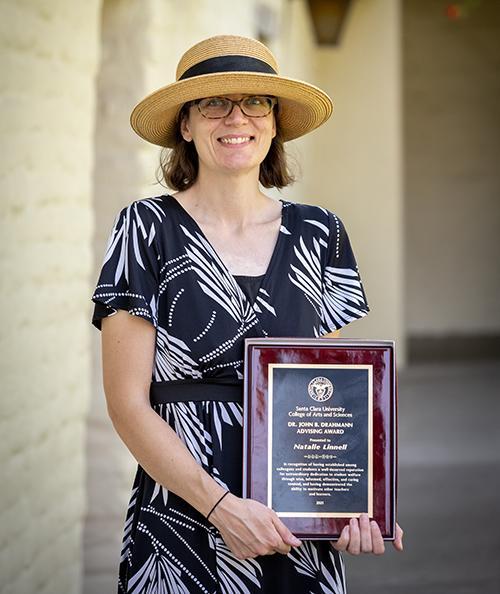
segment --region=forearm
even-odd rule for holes
[[[142,404],[132,406],[122,407],[119,413],[110,413],[110,417],[116,430],[120,437],[142,468],[156,481],[185,500],[202,514],[206,516],[217,499],[224,493],[224,489],[200,466],[174,431],[150,406]]]

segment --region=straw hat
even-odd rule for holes
[[[132,127],[137,134],[149,142],[162,146],[171,147],[175,144],[175,126],[178,115],[183,104],[191,100],[223,94],[262,94],[276,96],[279,100],[279,118],[284,140],[288,141],[310,132],[325,122],[333,111],[333,102],[327,94],[315,86],[299,80],[279,76],[276,59],[267,47],[255,39],[229,35],[222,35],[206,39],[191,47],[181,58],[178,64],[175,82],[159,89],[146,97],[133,109],[130,120]]]

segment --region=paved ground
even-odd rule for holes
[[[399,520],[405,531],[405,551],[401,554],[389,549],[384,557],[346,556],[349,594],[500,594],[500,362],[491,363],[457,364],[418,366],[410,368],[400,375],[400,467]]]

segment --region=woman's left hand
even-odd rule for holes
[[[372,553],[379,556],[385,552],[385,547],[383,538],[378,524],[373,520],[370,521],[368,514],[361,514],[359,521],[355,518],[351,519],[349,524],[345,526],[340,535],[338,540],[332,543],[333,547],[339,551],[346,551],[351,554],[358,555],[361,553]],[[400,526],[396,523],[396,532],[393,546],[399,551],[403,551],[403,531]]]

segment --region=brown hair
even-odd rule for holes
[[[180,123],[187,114],[190,104],[186,102],[180,111],[177,120],[175,132],[176,143],[172,149],[163,148],[160,155],[160,162],[156,176],[158,182],[172,189],[179,191],[186,190],[194,184],[197,178],[199,165],[198,156],[193,142],[186,142],[180,133]],[[270,149],[260,166],[259,181],[266,188],[274,187],[280,189],[295,182],[295,177],[289,169],[278,117],[275,106],[276,134],[271,143]]]

